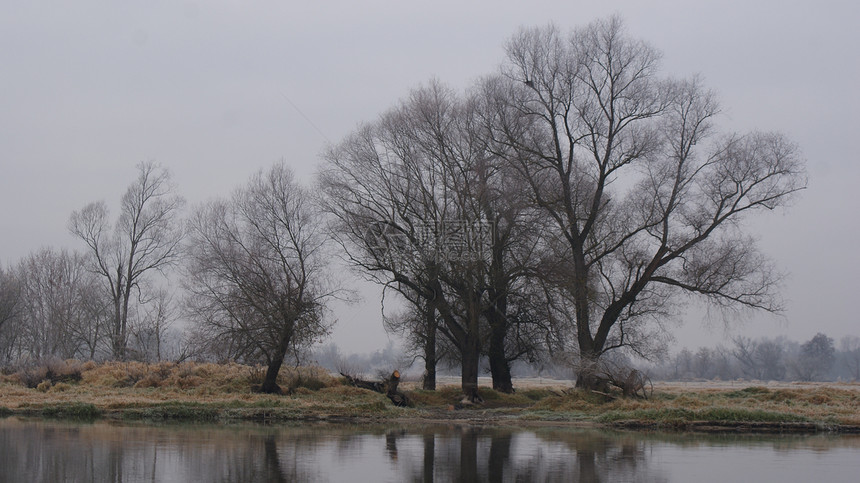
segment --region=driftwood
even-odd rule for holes
[[[633,397],[648,399],[653,391],[653,386],[649,377],[644,373],[625,364],[611,361],[601,361],[597,363],[593,363],[585,370],[580,371],[583,382],[577,381],[577,385],[588,389],[595,393],[608,395],[611,385],[619,389],[625,398]]]
[[[653,386],[649,377],[640,371],[632,368],[628,370],[622,369],[614,371],[605,371],[604,376],[608,383],[621,389],[624,397],[639,397],[647,400],[649,395],[653,390]]]
[[[411,405],[411,402],[407,396],[398,390],[400,379],[400,375],[399,371],[395,370],[388,379],[380,382],[368,381],[364,380],[342,373],[341,374],[347,381],[350,385],[361,388],[384,394],[390,399],[395,406],[402,407]]]

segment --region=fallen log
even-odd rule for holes
[[[401,407],[410,406],[411,402],[407,396],[398,390],[400,379],[400,373],[396,369],[386,381],[378,382],[364,380],[342,373],[341,374],[347,381],[350,385],[361,388],[384,394],[390,399],[395,406]]]

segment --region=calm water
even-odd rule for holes
[[[535,428],[523,429],[444,426],[355,426],[312,424],[280,426],[241,425],[231,426],[193,425],[121,425],[108,422],[81,423],[0,418],[0,481],[98,481],[121,482],[146,481],[313,481],[356,482],[465,481],[633,481],[642,482],[735,481],[814,482],[860,481],[860,438],[851,436],[724,436],[613,432],[559,428]]]

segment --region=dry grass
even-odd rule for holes
[[[656,392],[650,400],[617,398],[613,399],[597,394],[579,391],[574,391],[564,396],[550,396],[539,401],[532,408],[537,411],[565,412],[596,418],[600,421],[635,420],[692,420],[790,422],[805,421],[829,424],[860,425],[860,387],[851,390],[819,385],[800,389],[771,389],[759,386],[752,386],[734,390],[698,388],[692,390],[674,388],[670,390]]]
[[[187,362],[179,364],[165,362],[154,364],[135,362],[80,363],[68,360],[67,365],[80,369],[79,381],[55,382],[45,376],[45,368],[34,368],[29,371],[29,381],[40,378],[31,389],[20,374],[4,376],[0,383],[0,406],[11,409],[77,402],[92,404],[105,409],[142,406],[170,401],[185,403],[200,402],[217,404],[232,403],[250,403],[278,396],[253,394],[251,389],[259,380],[264,371],[259,368],[237,364],[220,364]],[[323,388],[340,385],[340,381],[319,367],[283,368],[277,381],[283,388],[300,389],[307,395]]]
[[[424,417],[434,411],[458,408],[462,397],[458,384],[440,385],[437,391],[403,388],[415,405],[415,409],[394,408],[384,395],[342,384],[341,380],[319,367],[283,368],[278,379],[279,386],[290,389],[290,397],[254,393],[251,388],[262,381],[264,368],[233,364],[185,363],[102,363],[65,361],[46,368],[32,367],[29,373],[6,374],[0,378],[0,415],[12,412],[37,415],[108,415],[121,413],[121,417],[160,419],[208,419],[231,418],[272,420],[353,416]],[[543,382],[531,386],[517,380],[519,390],[513,394],[503,394],[482,386],[479,391],[485,402],[476,409],[529,419],[606,422],[629,421],[651,421],[660,424],[682,421],[767,422],[788,422],[805,421],[826,425],[860,425],[860,385],[784,384],[779,386],[659,385],[649,400],[610,397],[586,391],[562,391],[559,385]]]

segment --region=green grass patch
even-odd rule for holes
[[[73,419],[84,419],[88,420],[97,418],[102,415],[102,411],[94,405],[89,403],[72,402],[72,403],[45,406],[40,408],[35,411],[38,415],[50,418]]]
[[[484,401],[484,406],[489,408],[509,406],[519,406],[530,405],[534,401],[519,393],[507,394],[488,388],[479,388],[478,392]]]
[[[405,392],[416,407],[444,407],[458,403],[463,399],[462,389],[458,386],[443,386],[435,390],[428,390],[418,389]]]
[[[544,389],[525,389],[527,390],[518,391],[517,393],[527,398],[531,401],[539,401],[543,399],[551,396],[555,396],[554,392]]]
[[[409,391],[406,394],[415,405],[416,407],[439,406],[444,406],[451,404],[445,399],[444,395],[437,391],[418,389],[415,390]]]
[[[5,417],[12,415],[12,410],[2,406],[0,406],[0,418]]]
[[[168,402],[147,407],[135,408],[130,408],[122,411],[122,416],[124,419],[137,420],[162,420],[185,421],[214,421],[220,418],[221,408],[216,406],[208,405],[197,403],[188,403]]]
[[[520,414],[519,419],[531,421],[580,421],[587,420],[591,417],[584,412],[570,411],[536,410],[526,410]]]
[[[667,424],[683,422],[704,421],[737,423],[738,422],[807,422],[807,418],[793,414],[770,411],[733,408],[714,407],[697,410],[678,408],[644,409],[629,411],[609,411],[598,416],[596,420],[602,423],[610,423],[629,420]]]

